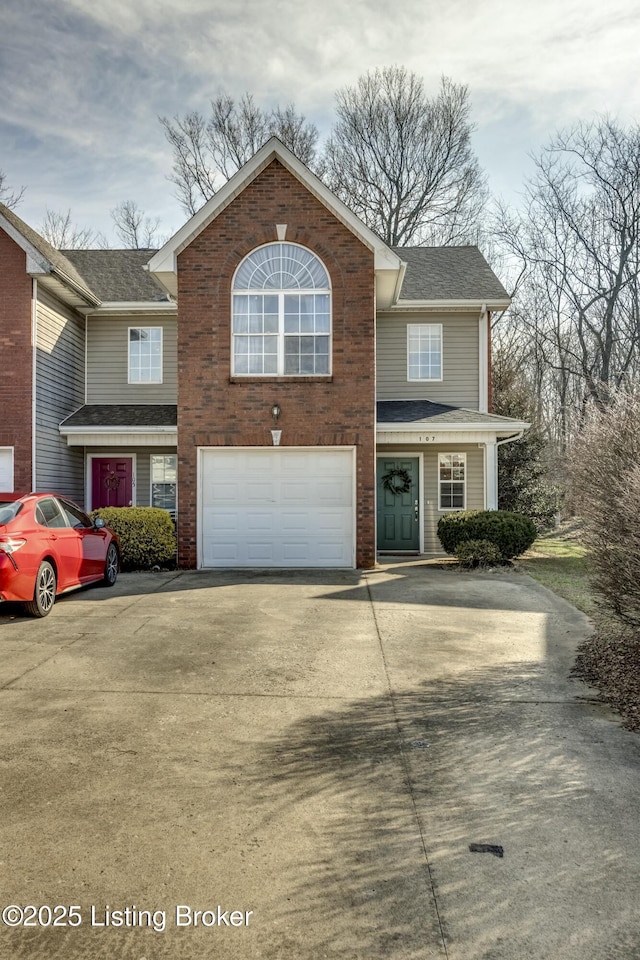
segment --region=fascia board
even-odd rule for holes
[[[466,299],[462,300],[445,299],[433,300],[413,300],[403,299],[398,301],[388,310],[393,313],[423,310],[428,311],[447,310],[445,311],[474,312],[485,309],[490,310],[505,310],[510,306],[511,300]]]
[[[362,242],[374,252],[374,269],[401,269],[402,260],[341,201],[299,160],[276,138],[271,138],[189,221],[150,259],[147,269],[154,274],[175,273],[177,269],[177,256],[248,184],[260,174],[273,159],[278,159],[289,172],[304,184],[312,194],[353,232]],[[165,280],[161,280],[165,286],[169,288]]]
[[[82,308],[80,312],[88,316],[116,315],[127,314],[162,314],[177,315],[177,303],[170,301],[134,301],[130,302],[122,301],[102,302],[97,308],[90,307]]]
[[[177,426],[123,426],[119,425],[107,426],[94,426],[90,425],[80,426],[68,426],[60,425],[59,430],[60,434],[65,435],[118,433],[123,434],[133,434],[137,435],[146,434],[177,434]]]
[[[388,423],[376,423],[377,432],[410,432],[423,433],[427,431],[434,433],[441,432],[490,432],[498,434],[509,434],[528,429],[532,424],[523,421],[515,420],[507,420],[503,423],[498,423],[494,421],[463,423],[459,422],[453,423],[445,423],[441,422],[436,424],[428,420],[419,421]]]

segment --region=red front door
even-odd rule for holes
[[[132,505],[133,497],[133,461],[131,457],[93,457],[92,462],[92,509],[103,507],[124,507]]]

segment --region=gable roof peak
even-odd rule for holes
[[[177,257],[269,164],[276,160],[328,209],[373,252],[375,270],[399,273],[402,268],[402,259],[368,227],[340,200],[329,189],[279,138],[272,136],[243,167],[238,170],[187,222],[150,260],[149,269],[173,296],[177,296]]]

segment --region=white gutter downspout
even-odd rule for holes
[[[488,382],[489,368],[489,347],[488,324],[488,312],[486,303],[483,303],[481,309],[479,317],[479,406],[479,412],[488,413],[488,402],[489,386]]]
[[[32,436],[32,458],[31,487],[32,491],[36,491],[37,487],[36,453],[37,449],[36,440],[37,422],[36,418],[37,412],[37,336],[38,332],[37,325],[37,297],[38,293],[37,280],[33,277],[32,284],[32,393],[31,416],[32,422],[31,426]]]

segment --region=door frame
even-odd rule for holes
[[[377,446],[375,458],[375,532],[376,553],[385,553],[377,548],[377,511],[378,489],[378,460],[385,457],[401,459],[406,458],[418,459],[418,482],[419,486],[418,495],[419,554],[424,555],[424,453],[420,451],[382,451]],[[409,555],[414,555],[414,551],[392,551],[396,553],[405,553]]]
[[[111,457],[132,459],[132,506],[137,506],[137,456],[135,452],[129,451],[124,452],[110,451],[95,451],[86,455],[85,484],[85,512],[89,513],[93,509],[92,500],[92,481],[93,459],[111,458]]]

